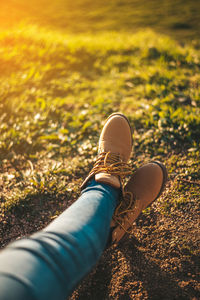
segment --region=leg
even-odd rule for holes
[[[35,234],[28,238],[13,243],[0,253],[0,299],[8,300],[51,299],[65,299],[77,284],[91,269],[96,263],[105,247],[109,233],[111,220],[119,195],[119,190],[108,185],[98,183],[93,180],[83,191],[79,199],[41,232]]]
[[[130,126],[127,119],[121,114],[117,113],[110,116],[101,133],[99,144],[99,155],[93,169],[82,185],[83,191],[79,199],[59,217],[44,230],[28,238],[13,243],[0,254],[0,299],[7,300],[24,300],[65,299],[83,276],[87,274],[98,259],[105,247],[110,230],[111,219],[117,203],[122,185],[123,176],[131,173],[127,163],[131,153],[132,141]],[[159,162],[154,162],[137,170],[128,183],[123,194],[123,198],[115,212],[112,228],[112,241],[116,243],[120,241],[140,212],[159,196],[162,190],[167,174],[163,166]]]
[[[44,230],[30,237],[14,243],[5,249],[0,255],[0,299],[8,300],[51,299],[65,299],[79,281],[92,267],[96,262],[105,247],[109,233],[111,220],[119,195],[121,187],[122,177],[131,172],[127,162],[131,154],[132,142],[131,128],[125,116],[118,113],[110,116],[107,121],[102,131],[99,142],[99,155],[93,169],[82,185],[83,192],[79,199],[59,217]]]

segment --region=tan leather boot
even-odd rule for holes
[[[127,163],[130,157],[132,149],[132,135],[130,125],[127,118],[123,114],[119,113],[114,113],[107,119],[100,136],[99,142],[98,155],[96,162],[93,168],[83,183],[81,187],[83,189],[89,180],[94,177],[97,182],[108,184],[116,188],[121,188],[122,184],[122,180],[124,176],[130,174],[131,170]]]
[[[111,225],[112,231],[112,243],[117,243],[125,237],[125,234],[130,232],[134,221],[137,219],[141,212],[160,196],[163,190],[165,184],[167,180],[167,171],[164,165],[158,161],[154,161],[144,165],[137,170],[132,176],[124,189],[125,191],[124,197],[121,202],[119,206],[116,208]]]

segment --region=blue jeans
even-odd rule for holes
[[[91,269],[95,265],[106,245],[110,230],[110,224],[119,196],[119,190],[107,185],[98,183],[93,180],[83,191],[78,200],[43,230],[27,238],[24,238],[13,243],[0,252],[0,300],[55,300],[66,299],[70,294],[78,283]]]

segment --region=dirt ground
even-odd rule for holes
[[[171,188],[173,182],[168,182],[164,195],[152,205],[149,211],[140,215],[133,227],[133,234],[126,239],[121,245],[113,246],[105,250],[100,260],[97,265],[78,286],[69,299],[74,300],[115,299],[119,300],[138,299],[188,299],[195,300],[200,299],[200,272],[199,249],[200,245],[199,236],[199,219],[198,202],[190,203],[182,209],[176,210],[170,214],[161,213],[163,204]],[[64,197],[59,202],[52,198],[47,201],[38,200],[37,197],[31,200],[31,204],[25,211],[22,206],[11,215],[2,215],[0,228],[2,237],[1,242],[1,247],[3,247],[11,241],[36,231],[44,227],[50,221],[52,217],[57,211],[63,211],[66,207],[66,202]]]
[[[152,207],[148,215],[142,214],[136,222],[133,229],[133,235],[129,237],[123,244],[113,247],[105,251],[97,266],[80,285],[72,295],[70,299],[82,299],[116,299],[120,300],[137,299],[200,299],[200,292],[199,271],[200,263],[198,255],[199,243],[199,223],[197,206],[192,205],[183,211],[177,211],[169,217],[158,213],[161,207],[161,201],[157,201]],[[193,245],[193,252],[190,248],[189,245]],[[170,188],[170,182],[167,187]]]

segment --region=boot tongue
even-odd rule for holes
[[[120,181],[118,176],[110,175],[112,174],[105,173],[101,172],[103,173],[99,173],[95,175],[95,180],[98,182],[108,184],[116,188],[120,188],[121,186]]]

